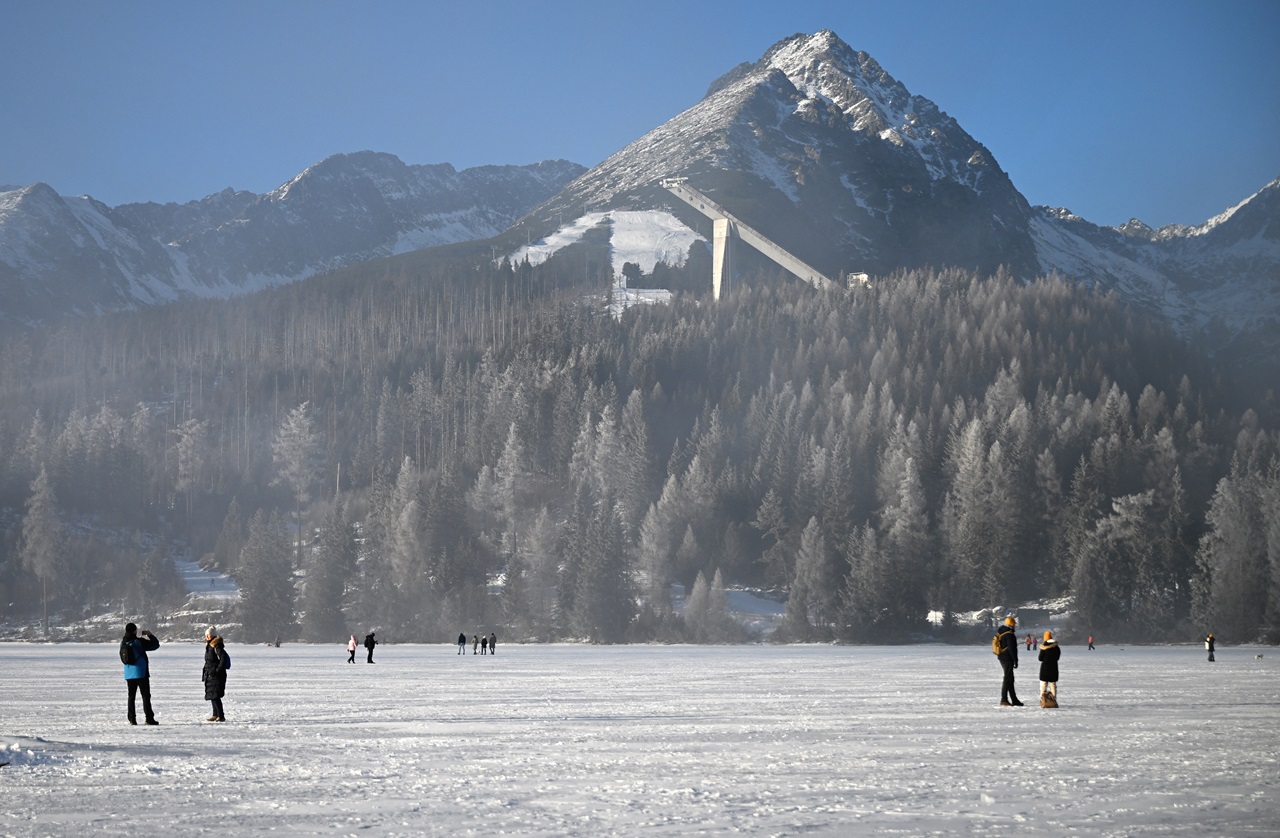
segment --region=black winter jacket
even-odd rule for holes
[[[204,664],[202,672],[202,678],[205,688],[205,700],[211,700],[224,697],[227,675],[225,664],[225,654],[224,643],[221,637],[213,637],[206,643]]]
[[[1014,628],[1007,625],[1002,625],[997,632],[997,636],[999,637],[1001,650],[999,656],[1002,662],[1007,661],[1016,665],[1018,662],[1018,647],[1019,643]]]
[[[1059,661],[1061,650],[1057,643],[1042,647],[1039,653],[1040,669],[1039,680],[1047,682],[1056,682],[1059,677]]]

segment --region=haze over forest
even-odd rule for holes
[[[714,84],[705,102],[571,182],[501,235],[372,260],[255,294],[36,323],[0,336],[0,616],[14,633],[48,622],[92,634],[91,618],[206,619],[212,604],[191,601],[173,562],[187,558],[235,578],[241,598],[216,620],[246,642],[277,638],[334,641],[373,625],[389,640],[441,641],[465,626],[491,626],[507,640],[736,642],[756,638],[729,610],[726,589],[744,586],[786,604],[773,641],[899,642],[934,637],[964,639],[973,612],[1054,602],[1069,612],[1068,634],[1104,633],[1115,640],[1194,639],[1211,630],[1229,643],[1280,638],[1280,414],[1264,349],[1275,341],[1269,229],[1275,183],[1238,213],[1192,231],[1109,231],[1029,207],[985,149],[919,96],[868,116],[868,103],[897,84],[864,55],[825,34],[788,40]],[[661,140],[688,156],[663,156],[787,243],[806,245],[804,217],[830,217],[825,259],[880,258],[870,283],[818,291],[747,255],[726,297],[712,301],[706,233],[675,260],[617,266],[617,218],[593,226],[540,262],[498,257],[567,226],[569,209],[665,213],[651,158]],[[671,291],[670,302],[613,312],[622,272],[635,285]],[[1050,253],[1098,274],[1091,282],[1035,273]],[[775,136],[753,121],[779,101],[793,108]],[[779,77],[808,73],[849,99],[835,100]],[[1234,320],[1204,307],[1227,300],[1251,314]],[[391,242],[406,231],[385,224],[376,234]],[[201,233],[205,250],[226,239]]]

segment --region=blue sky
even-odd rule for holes
[[[1115,225],[1137,216],[1151,225],[1199,223],[1251,195],[1280,173],[1280,2],[1257,0],[1068,3],[814,0],[808,2],[548,0],[445,2],[50,2],[0,1],[0,185],[46,182],[65,195],[89,194],[107,203],[193,200],[226,187],[266,192],[330,154],[370,149],[392,153],[409,163],[453,163],[457,168],[564,158],[590,166],[698,101],[715,78],[793,33],[831,29],[851,46],[868,52],[910,91],[933,100],[989,149],[1031,203],[1067,207],[1093,222]]]

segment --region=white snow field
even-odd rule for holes
[[[454,646],[381,645],[372,664],[347,665],[341,645],[232,646],[225,724],[209,723],[200,680],[201,645],[167,641],[150,656],[158,727],[128,726],[125,717],[126,693],[114,644],[0,644],[0,777],[0,834],[7,835],[421,835],[457,836],[750,835],[1280,835],[1280,729],[1274,649],[1225,647],[1211,665],[1197,647],[1064,647],[1058,711],[1035,707],[1037,665],[1024,649],[1018,681],[1024,708],[998,708],[1000,669],[987,648],[946,646],[862,647],[818,645],[711,647],[499,644],[497,656],[457,655]]]

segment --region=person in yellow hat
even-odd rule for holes
[[[1040,668],[1039,676],[1040,682],[1040,706],[1057,708],[1057,689],[1056,685],[1059,675],[1058,663],[1060,658],[1061,650],[1053,636],[1051,631],[1045,631],[1039,654]]]
[[[1022,702],[1016,697],[1014,671],[1018,666],[1018,642],[1015,631],[1016,621],[1014,617],[1008,615],[997,632],[997,638],[1000,650],[998,658],[1003,670],[1003,675],[1000,706],[1024,706]]]

